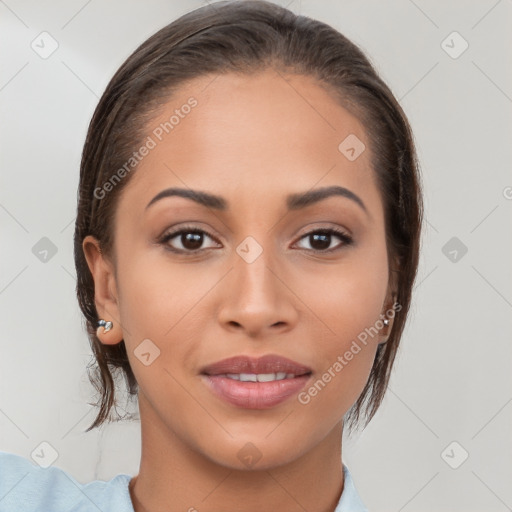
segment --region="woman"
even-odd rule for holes
[[[43,470],[12,454],[3,454],[0,484],[0,510],[27,510],[36,503],[41,510],[195,511],[265,510],[366,511],[342,457],[342,432],[370,422],[382,401],[405,324],[418,262],[422,206],[418,167],[411,129],[401,107],[360,50],[332,27],[264,1],[226,2],[207,5],[179,18],[144,42],[117,71],[102,97],[91,121],[82,156],[75,235],[77,294],[97,363],[96,385],[102,392],[99,415],[88,431],[106,421],[115,402],[113,369],[120,369],[132,395],[138,395],[142,435],[142,455],[139,474],[83,486],[57,468]],[[14,485],[28,472],[30,484]]]

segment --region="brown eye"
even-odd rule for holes
[[[183,233],[179,235],[179,239],[183,247],[188,250],[196,250],[202,247],[203,241],[203,234],[195,232],[191,232],[189,233]]]
[[[334,229],[321,229],[319,230],[312,231],[301,237],[301,241],[305,239],[310,243],[310,249],[316,252],[329,252],[337,250],[346,245],[352,244],[353,240],[347,233]],[[333,248],[331,246],[334,237],[343,241],[339,244]],[[307,246],[306,249],[309,249]]]
[[[176,253],[189,254],[198,253],[207,249],[218,247],[216,239],[203,230],[193,227],[185,227],[164,235],[159,242],[171,251]],[[310,247],[300,247],[318,253],[326,253],[333,252],[353,243],[352,237],[343,231],[335,229],[320,229],[310,232],[300,238],[309,242]],[[207,239],[214,241],[214,245],[205,248],[203,245]],[[332,248],[332,243],[335,238],[342,241]]]
[[[179,230],[166,234],[161,238],[160,242],[174,252],[187,253],[199,252],[210,247],[202,247],[206,239],[214,240],[214,238],[205,231],[192,227],[184,227]]]

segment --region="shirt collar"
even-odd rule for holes
[[[338,504],[334,512],[368,512],[359,495],[356,489],[350,472],[347,466],[343,463],[344,483],[344,487]]]

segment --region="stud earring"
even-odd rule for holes
[[[389,326],[389,322],[390,323],[388,319],[384,319],[383,322],[385,326]]]
[[[113,326],[113,323],[110,321],[106,321],[102,319],[101,318],[98,322],[98,327],[97,331],[99,334],[99,330],[102,326],[103,328],[103,333],[105,333],[111,330]]]

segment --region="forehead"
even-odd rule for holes
[[[166,186],[181,186],[218,192],[225,196],[236,193],[238,199],[256,197],[259,190],[269,200],[269,190],[303,191],[316,186],[337,184],[361,190],[374,185],[374,179],[370,164],[369,140],[361,122],[344,108],[313,77],[286,74],[270,69],[249,75],[232,73],[205,76],[186,82],[160,109],[146,127],[147,136],[153,141],[152,149],[142,158],[123,195],[130,195],[130,202],[141,196],[145,198]],[[356,158],[346,150],[356,150]]]

